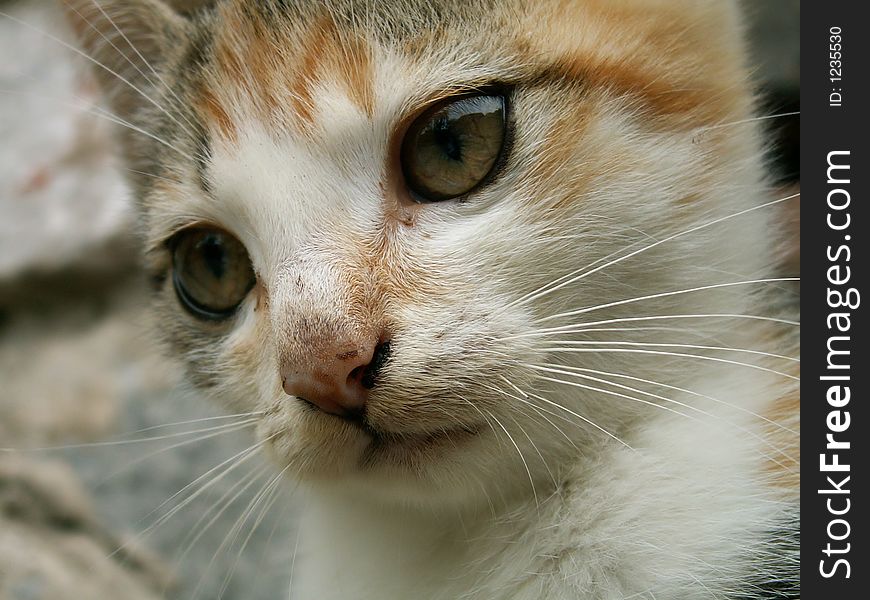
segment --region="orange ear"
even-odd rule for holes
[[[159,82],[158,74],[167,57],[167,52],[182,45],[186,27],[186,21],[161,0],[61,0],[68,21],[79,39],[82,49],[92,60],[93,69],[115,112],[122,118],[127,118],[136,107],[146,103],[145,94]]]

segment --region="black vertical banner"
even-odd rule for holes
[[[868,147],[870,102],[867,81],[870,71],[870,23],[865,17],[867,4],[848,0],[834,0],[826,2],[804,2],[801,23],[801,153],[802,359],[802,490],[801,587],[804,600],[866,598],[870,587],[870,564],[867,549],[870,539],[867,529],[868,493],[867,445],[870,434],[867,409],[870,374],[870,342],[866,303],[870,303],[866,284],[870,258],[867,251],[867,238],[870,233]]]

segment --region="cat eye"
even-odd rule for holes
[[[187,310],[199,318],[217,320],[230,317],[255,284],[255,276],[248,253],[242,243],[231,235],[219,229],[207,228],[193,228],[179,232],[171,242],[173,273],[173,283],[178,297]]]
[[[486,182],[493,171],[503,151],[506,137],[506,99],[499,95],[477,95],[463,97],[439,104],[420,116],[410,127],[403,140],[401,151],[401,165],[406,182],[417,202],[435,202],[457,198],[469,193]]]

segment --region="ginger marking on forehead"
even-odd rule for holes
[[[720,7],[651,11],[640,3],[622,3],[591,1],[582,3],[565,3],[558,19],[542,7],[535,6],[530,19],[531,29],[527,35],[521,35],[517,45],[522,52],[540,56],[544,65],[542,76],[546,79],[577,81],[639,102],[655,116],[669,118],[662,124],[666,127],[682,124],[694,126],[726,121],[748,111],[748,83],[738,66],[740,44],[721,29],[722,21],[728,19],[728,10]],[[568,25],[582,23],[580,33]]]
[[[207,128],[217,132],[227,140],[234,141],[238,138],[235,124],[213,91],[204,86],[200,86],[199,93],[196,100],[196,107],[200,117],[208,124],[212,126]]]
[[[699,82],[690,87],[681,87],[663,77],[657,77],[647,72],[642,64],[632,65],[625,62],[601,62],[601,58],[582,54],[565,56],[544,68],[543,77],[547,79],[581,82],[588,86],[607,91],[616,96],[624,96],[630,100],[637,100],[654,115],[666,117],[672,116],[689,117],[691,126],[711,124],[725,119],[730,112],[729,103],[723,100],[717,90],[710,88]]]
[[[289,83],[289,92],[290,105],[293,109],[294,115],[303,127],[307,127],[313,124],[314,118],[313,112],[314,106],[312,88],[316,82],[320,63],[321,53],[326,51],[328,36],[324,28],[332,25],[332,20],[325,20],[313,27],[304,38],[302,45],[304,52],[298,66]]]
[[[316,117],[315,87],[321,82],[334,82],[369,119],[374,113],[373,66],[372,47],[358,32],[341,30],[331,16],[322,17],[300,31],[290,28],[279,32],[254,17],[224,7],[223,27],[216,37],[214,61],[220,72],[212,86],[220,86],[230,93],[235,90],[244,95],[236,100],[253,104],[253,109],[265,122],[276,126],[291,125],[300,133],[310,133]]]
[[[374,99],[373,82],[374,74],[372,64],[372,49],[366,41],[358,37],[354,37],[346,41],[345,50],[346,61],[337,63],[342,66],[342,80],[346,86],[349,98],[370,118],[374,115]]]
[[[344,89],[350,99],[368,117],[372,116],[374,109],[372,50],[366,41],[353,32],[343,32],[338,29],[333,19],[325,17],[316,22],[306,33],[302,41],[302,46],[305,50],[289,86],[289,96],[297,118],[304,125],[313,125],[313,86],[319,81],[330,76],[334,77]]]

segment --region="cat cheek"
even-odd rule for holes
[[[280,392],[280,383],[275,367],[275,354],[273,338],[268,316],[264,311],[254,309],[255,300],[251,300],[250,306],[243,305],[240,310],[243,314],[237,327],[230,335],[225,342],[224,360],[228,366],[250,384],[242,395],[248,403],[261,403],[260,398],[251,398],[252,390],[258,390],[257,395],[263,398],[270,398]]]

